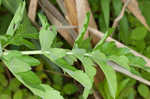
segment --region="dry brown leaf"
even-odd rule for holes
[[[80,31],[83,25],[85,17],[87,12],[91,12],[88,2],[88,0],[76,0],[76,4],[77,14],[78,21],[79,31]],[[97,26],[93,17],[92,12],[91,15],[89,25],[91,27],[97,29]],[[93,40],[93,44],[96,44],[97,43],[99,39],[94,35],[91,35],[93,39],[92,42]],[[88,32],[87,34],[86,32],[85,38],[89,36]]]
[[[78,26],[77,14],[76,7],[75,0],[64,0],[65,7],[67,11],[66,12],[66,17],[70,24],[73,25]]]
[[[38,4],[38,0],[30,0],[30,3],[28,12],[28,16],[32,22],[35,22],[36,14]]]
[[[147,23],[139,8],[137,0],[130,0],[129,4],[128,5],[128,10],[135,16],[136,16],[137,19],[150,31],[150,28]],[[127,0],[122,0],[124,4]]]

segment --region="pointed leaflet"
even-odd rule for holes
[[[109,88],[111,94],[114,99],[116,97],[117,87],[117,83],[116,74],[112,67],[107,64],[106,61],[107,63],[106,56],[104,54],[99,51],[95,51],[91,53],[92,56],[91,57],[93,60],[94,61],[98,64],[104,73],[107,80],[107,81]]]
[[[46,19],[46,17],[41,14],[39,14],[39,17],[41,21],[42,25],[42,29],[40,31],[39,40],[40,38],[41,49],[44,50],[49,50],[57,34],[56,29],[53,25],[52,30],[52,32],[49,28],[49,25]]]
[[[82,29],[81,30],[80,34],[79,35],[75,41],[74,46],[75,49],[77,47],[78,48],[81,41],[82,41],[87,30],[90,18],[90,13],[89,11],[86,15],[85,22]]]
[[[16,78],[28,88],[36,95],[42,97],[40,98],[49,99],[63,99],[63,98],[58,91],[55,90],[49,86],[42,84],[40,80],[36,74],[31,71],[31,70],[26,67],[27,66],[22,64],[24,64],[24,61],[22,60],[17,59],[14,63],[14,64],[11,63],[11,59],[15,59],[16,57],[20,56],[20,53],[16,51],[14,54],[14,50],[13,52],[9,52],[7,55],[3,56],[3,61],[6,65],[8,68]],[[12,68],[14,67],[17,69]],[[26,64],[28,64],[27,62]]]
[[[16,11],[15,15],[12,20],[10,24],[6,33],[8,35],[13,36],[16,30],[19,26],[23,18],[25,7],[25,2],[21,2],[17,10]]]

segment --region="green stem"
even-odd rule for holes
[[[26,55],[37,55],[46,54],[50,54],[52,52],[48,51],[36,50],[34,51],[20,51],[21,54]],[[3,55],[7,55],[10,50],[3,52]],[[73,55],[74,53],[73,54],[70,50],[70,52],[66,52],[67,55]],[[92,56],[90,54],[86,53],[86,54],[83,55],[87,56]]]

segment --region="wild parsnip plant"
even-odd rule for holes
[[[63,96],[61,96],[59,91],[56,90],[50,86],[42,83],[38,77],[32,70],[32,66],[36,66],[41,63],[35,58],[30,55],[37,55],[41,54],[45,56],[65,72],[77,81],[84,87],[84,91],[82,97],[83,99],[87,99],[87,98],[93,87],[94,77],[96,73],[96,69],[95,68],[96,64],[101,68],[105,75],[107,82],[108,92],[112,96],[109,96],[110,99],[114,99],[118,98],[118,95],[121,89],[119,89],[115,70],[107,64],[108,61],[112,61],[118,64],[129,71],[133,73],[139,72],[134,68],[139,68],[144,70],[150,73],[150,68],[145,66],[146,62],[142,58],[134,56],[127,48],[117,48],[114,42],[105,42],[105,39],[112,33],[113,29],[111,29],[107,32],[102,40],[91,50],[83,48],[84,36],[88,27],[90,15],[88,12],[83,27],[79,35],[75,41],[74,46],[72,50],[60,48],[53,48],[52,45],[57,36],[57,32],[55,26],[50,30],[49,27],[50,26],[45,16],[39,13],[38,15],[42,25],[42,27],[39,34],[34,33],[30,34],[28,33],[22,34],[16,33],[17,28],[20,26],[24,16],[25,2],[21,2],[16,12],[14,17],[11,22],[6,34],[1,37],[1,47],[0,51],[1,59],[5,64],[9,70],[16,78],[36,95],[43,99],[63,99]],[[23,51],[13,50],[7,50],[6,47],[11,44],[18,45],[18,46],[25,45],[30,48],[34,46],[28,39],[32,39],[30,38],[34,38],[39,40],[41,48],[40,50]],[[80,60],[83,66],[84,70],[77,69],[73,64],[77,59]],[[65,59],[68,58],[69,60]]]

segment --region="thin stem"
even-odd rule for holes
[[[52,52],[48,51],[36,50],[32,51],[21,51],[20,50],[21,54],[26,55],[33,55],[46,54],[50,54]],[[3,52],[3,55],[7,55],[10,50],[6,50],[8,51]],[[70,50],[70,52],[66,52],[67,55],[73,55],[74,53],[73,54]],[[92,56],[90,54],[86,53],[86,54],[83,55],[87,56]]]

